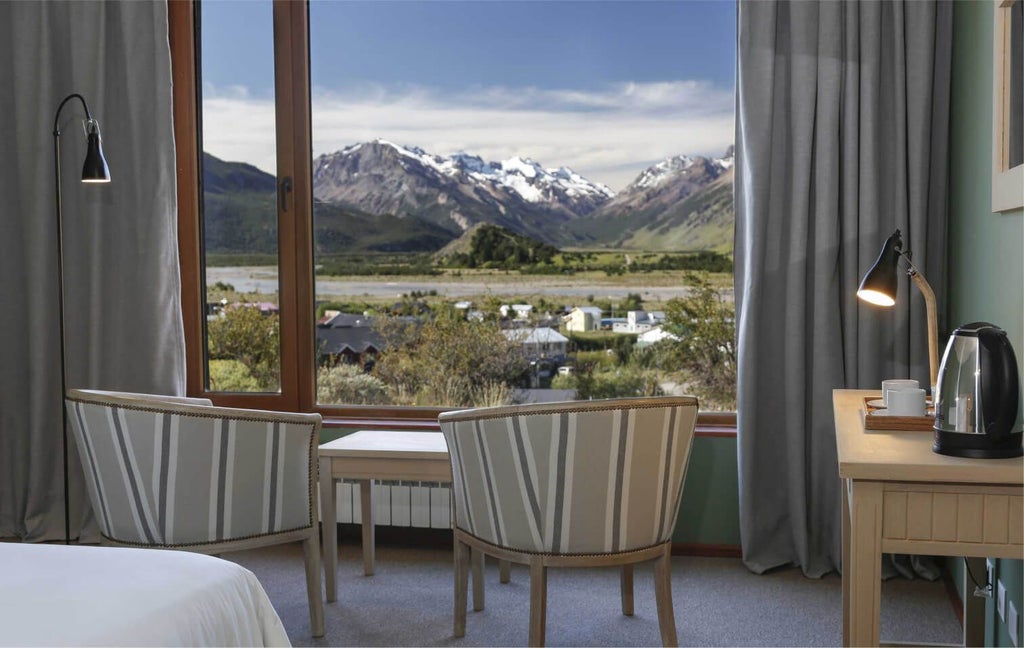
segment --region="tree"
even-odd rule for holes
[[[735,312],[733,304],[725,302],[710,282],[706,274],[699,275],[688,273],[685,280],[694,288],[687,297],[672,299],[666,305],[666,321],[662,329],[675,335],[679,341],[663,340],[657,345],[667,350],[669,364],[674,364],[686,374],[687,382],[717,407],[727,410],[736,409],[736,391]]]
[[[210,360],[236,360],[246,367],[259,386],[258,391],[277,391],[280,387],[280,330],[278,314],[263,315],[258,308],[242,305],[233,305],[221,311],[220,315],[208,323],[208,350]]]
[[[642,310],[643,304],[643,297],[638,293],[628,293],[627,296],[623,302],[622,306],[624,311],[631,311]]]
[[[385,317],[378,320],[377,329],[386,342],[374,368],[374,374],[388,385],[396,401],[414,405],[465,407],[509,401],[512,387],[524,379],[528,366],[517,344],[505,337],[498,323],[462,319],[457,313],[442,310],[431,319]]]
[[[245,364],[237,360],[223,359],[210,359],[209,364],[209,382],[211,391],[236,392],[256,392],[261,391],[261,386]]]
[[[349,364],[341,364],[333,367],[321,367],[317,373],[317,402],[325,404],[343,404],[384,405],[392,403],[386,386],[380,379],[367,373],[360,366]]]
[[[662,395],[662,391],[658,383],[656,372],[635,366],[623,366],[603,369],[598,363],[584,362],[578,365],[575,372],[568,376],[556,376],[552,381],[552,389],[576,389],[576,398],[584,400],[591,399],[650,396]]]

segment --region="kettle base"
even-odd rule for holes
[[[950,456],[970,458],[1012,458],[1024,455],[1024,447],[1022,443],[1023,434],[1017,433],[1006,435],[1001,439],[993,440],[990,436],[981,434],[968,434],[935,430],[935,440],[932,448],[934,453]]]

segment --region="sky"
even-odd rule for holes
[[[533,159],[546,167],[565,166],[619,191],[648,166],[676,154],[720,155],[733,141],[735,42],[735,5],[729,0],[601,0],[460,0],[314,0],[310,6],[310,42],[314,156],[378,137],[443,156],[462,151],[495,161],[517,156]],[[225,160],[249,162],[273,174],[273,66],[271,9],[269,2],[206,0],[201,5],[204,150]]]

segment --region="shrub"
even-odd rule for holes
[[[211,391],[234,392],[255,392],[262,391],[260,384],[245,364],[237,360],[225,359],[209,360],[209,381]]]
[[[340,364],[332,367],[321,367],[317,373],[317,399],[319,403],[334,404],[385,405],[391,403],[387,387],[380,379],[367,373],[357,366],[350,364]]]

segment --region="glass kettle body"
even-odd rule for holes
[[[1020,456],[1023,452],[1020,431],[1012,429],[1016,426],[1020,387],[1016,358],[1005,331],[990,323],[978,322],[958,327],[950,337],[940,366],[935,404],[935,452],[946,455],[979,458],[1002,458]]]

